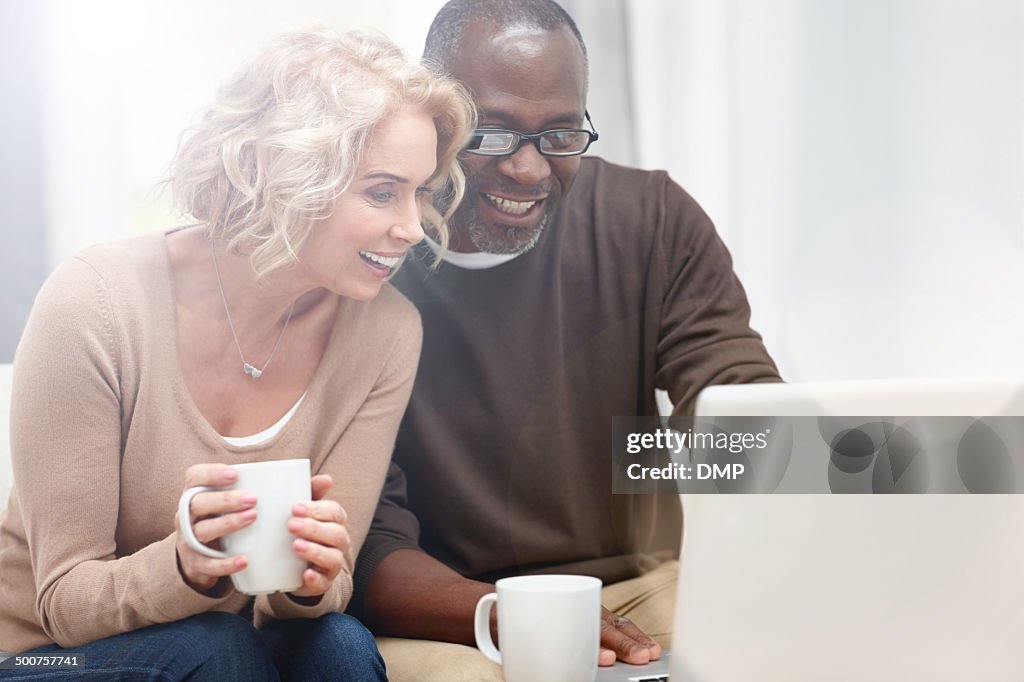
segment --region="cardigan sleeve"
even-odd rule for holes
[[[312,606],[300,605],[282,593],[258,597],[256,603],[256,624],[261,627],[269,619],[307,618],[334,611],[345,611],[352,596],[355,561],[366,538],[388,469],[399,425],[409,400],[418,365],[422,341],[422,328],[418,312],[402,297],[399,320],[396,326],[396,315],[380,311],[376,313],[389,328],[390,346],[380,373],[368,395],[327,456],[319,472],[332,475],[334,485],[327,495],[342,505],[347,515],[346,526],[351,539],[351,549],[345,556],[342,570],[332,586],[318,603]],[[367,343],[368,352],[376,352]]]
[[[117,554],[116,530],[119,516],[120,462],[122,447],[122,336],[111,288],[90,264],[75,258],[59,268],[47,281],[37,298],[15,357],[11,426],[12,459],[36,590],[35,610],[44,632],[56,643],[66,648],[157,623],[168,622],[213,609],[238,610],[239,596],[232,593],[220,599],[210,599],[189,588],[178,572],[173,534],[124,557]]]

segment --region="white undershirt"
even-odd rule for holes
[[[521,255],[523,251],[513,254],[495,254],[479,252],[475,253],[469,253],[455,252],[449,249],[443,255],[444,261],[462,269],[477,270],[493,268],[508,262]],[[424,239],[435,256],[440,252],[440,245],[428,236]]]
[[[269,441],[280,432],[283,427],[289,422],[296,412],[307,393],[303,393],[293,407],[279,420],[275,424],[260,432],[249,436],[241,437],[233,437],[221,436],[222,439],[229,444],[239,447],[259,445]]]

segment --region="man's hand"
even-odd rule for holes
[[[370,582],[365,612],[360,614],[365,618],[364,623],[379,635],[453,642],[475,647],[474,620],[476,605],[482,596],[494,591],[494,585],[465,578],[441,562],[419,550],[399,549],[388,555],[378,566]]]
[[[662,652],[660,646],[628,619],[602,607],[601,642],[599,666],[611,666],[618,659],[631,664],[644,664],[659,658]]]

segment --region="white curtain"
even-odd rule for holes
[[[326,27],[337,30],[366,28],[384,31],[412,58],[419,58],[427,25],[444,0],[389,0],[299,0],[294,2],[226,0],[180,0],[176,2],[133,2],[129,0],[98,0],[84,4],[73,0],[44,0],[44,49],[46,56],[43,93],[46,139],[46,180],[50,233],[48,261],[54,266],[85,245],[172,223],[175,218],[167,215],[168,203],[149,193],[173,154],[179,134],[197,111],[209,101],[219,83],[229,76],[245,58],[278,32]]]
[[[590,110],[602,138],[592,151],[618,162],[668,170],[707,209],[728,244],[752,301],[755,323],[789,380],[966,374],[1024,374],[1020,345],[1024,326],[1024,9],[1017,0],[565,0],[589,45],[591,64]],[[179,132],[225,76],[271,34],[293,28],[373,26],[392,36],[415,59],[440,0],[297,0],[293,2],[231,0],[160,2],[45,0],[42,11],[44,170],[49,267],[85,245],[169,223],[165,204],[146,195],[173,152]],[[21,199],[0,187],[6,205]]]
[[[637,162],[641,166],[665,168],[706,207],[730,247],[754,307],[754,320],[788,379],[797,380],[954,375],[1024,375],[1024,109],[1024,4],[1014,0],[686,0],[682,2],[631,0],[626,2]]]

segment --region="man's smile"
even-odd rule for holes
[[[500,197],[486,193],[482,193],[484,197],[496,206],[500,211],[514,215],[521,215],[525,213],[532,207],[544,199],[540,199],[528,201],[518,201]]]

